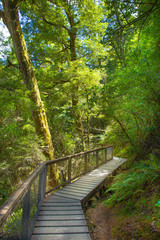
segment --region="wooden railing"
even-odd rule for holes
[[[41,204],[44,198],[45,194],[55,191],[59,188],[69,183],[77,178],[82,175],[96,168],[103,163],[112,159],[113,157],[113,147],[111,146],[101,148],[92,150],[57,159],[55,160],[45,162],[40,165],[22,184],[11,196],[3,205],[0,209],[0,239],[21,239],[25,240],[30,239],[33,231],[34,225],[38,215]],[[60,176],[59,181],[56,186],[52,187],[50,183],[52,182],[51,176],[50,172],[55,163],[58,168]]]

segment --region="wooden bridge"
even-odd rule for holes
[[[82,208],[91,197],[105,185],[107,177],[116,169],[126,161],[123,159],[113,157],[113,146],[107,146],[109,147],[100,148],[51,161],[46,162],[40,165],[30,176],[5,203],[0,210],[0,239],[45,240],[87,240],[91,239],[85,219]],[[49,175],[51,167],[55,164],[57,165],[61,174],[58,185],[52,189],[48,183],[50,182]]]

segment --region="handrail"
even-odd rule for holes
[[[7,218],[10,213],[14,208],[16,204],[19,200],[25,194],[27,189],[28,189],[30,185],[38,175],[39,173],[46,164],[46,162],[45,162],[41,164],[40,165],[30,176],[29,174],[29,176],[19,187],[5,202],[1,207],[0,210],[0,226],[2,225],[3,221]]]
[[[66,168],[68,168],[69,169],[62,169],[60,166],[61,170],[60,170],[63,175],[64,174],[63,171],[64,170],[66,175],[66,179],[61,179],[61,184],[57,185],[59,186],[51,187],[47,187],[50,184],[46,184],[46,191],[47,194],[56,190],[65,185],[69,183],[75,179],[88,172],[97,167],[104,162],[113,158],[113,152],[112,150],[111,156],[111,158],[106,159],[105,155],[107,154],[105,152],[104,156],[104,160],[100,162],[98,160],[98,152],[111,148],[112,149],[113,147],[114,146],[110,145],[108,146],[107,146],[91,150],[83,152],[78,153],[73,155],[71,155],[57,159],[49,161],[46,162],[47,168],[48,169],[47,174],[48,177],[47,178],[49,183],[49,177],[50,179],[49,172],[49,167],[55,164],[58,165],[64,162],[64,161],[69,163],[68,164]],[[73,172],[73,170],[71,164],[72,159],[77,159],[78,157],[83,158],[84,155],[84,163],[85,161],[84,171],[78,172],[80,173],[74,176],[71,176]],[[88,165],[89,159],[88,160],[87,155],[89,158],[89,154],[94,154],[92,153],[96,153],[95,158],[95,164],[91,167],[86,166]]]
[[[94,152],[105,149],[110,147],[114,147],[112,145],[108,145],[106,146],[101,148],[97,148],[92,150],[87,151],[78,153],[77,154],[69,155],[65,157],[60,158],[52,160],[46,162],[47,165],[51,165],[51,164],[66,160],[70,158],[72,158],[86,154],[93,152]]]
[[[21,185],[0,208],[0,239],[30,239],[33,230],[34,224],[38,215],[39,209],[45,195],[45,194],[57,189],[62,186],[65,185],[81,175],[89,171],[103,163],[113,158],[113,147],[112,145],[104,147],[95,149],[83,152],[53,160],[42,163]],[[51,187],[48,182],[53,180],[49,177],[51,177],[49,173],[52,169],[52,165],[54,165],[56,164],[58,168],[61,175],[57,186]],[[109,156],[108,158],[107,152],[109,152]]]

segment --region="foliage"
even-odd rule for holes
[[[138,199],[144,192],[144,186],[148,186],[148,181],[155,183],[159,172],[160,146],[160,124],[159,120],[160,114],[160,74],[159,69],[160,47],[159,27],[160,23],[159,4],[157,0],[153,5],[145,0],[141,4],[136,1],[92,1],[88,0],[76,1],[50,1],[44,0],[36,1],[29,0],[20,2],[20,19],[27,46],[32,62],[40,91],[48,117],[48,121],[53,141],[56,157],[59,157],[95,147],[100,144],[113,144],[115,148],[115,154],[139,161],[139,159],[151,159],[150,164],[135,166],[129,173],[125,173],[117,177],[114,187],[113,202],[128,202],[129,208],[136,207],[132,199]],[[0,42],[3,53],[0,63],[0,155],[1,161],[0,168],[2,187],[2,198],[6,199],[10,194],[39,163],[45,160],[43,153],[43,141],[37,138],[30,109],[33,107],[24,86],[15,55],[14,49],[10,37],[6,40]],[[120,189],[117,193],[118,186],[124,194],[120,196]]]
[[[139,25],[134,26],[134,34],[132,31],[132,35],[127,36],[124,31],[122,36],[125,42],[125,66],[123,63],[119,63],[119,56],[115,49],[115,45],[111,42],[112,48],[109,50],[110,58],[107,65],[107,75],[103,82],[102,95],[100,102],[103,107],[103,111],[108,118],[109,122],[109,126],[106,131],[106,137],[103,136],[103,142],[109,141],[122,149],[126,148],[126,156],[129,156],[131,152],[142,157],[154,152],[158,152],[159,138],[159,122],[158,124],[159,114],[159,64],[156,57],[159,56],[159,35],[157,31],[157,22],[159,22],[159,9],[149,16],[145,22],[145,26],[139,29]]]
[[[153,200],[154,198],[155,203],[151,203],[154,205],[157,203],[158,199],[158,194],[157,190],[159,191],[158,189],[152,190],[152,186],[156,184],[158,188],[159,180],[160,169],[155,166],[154,166],[149,162],[147,163],[143,162],[135,165],[129,170],[125,172],[119,174],[115,177],[114,182],[110,188],[105,192],[108,193],[110,192],[113,193],[106,201],[105,199],[105,203],[113,206],[114,205],[118,205],[116,204],[123,206],[124,211],[129,212],[127,213],[131,212],[136,209],[139,211],[145,211],[148,206],[148,202],[147,204],[148,199],[149,198],[145,196],[147,195],[151,192]],[[153,208],[154,210],[154,206],[150,206]]]

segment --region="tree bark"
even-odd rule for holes
[[[19,64],[19,68],[21,72],[24,83],[28,91],[28,95],[33,105],[31,110],[35,126],[36,132],[43,140],[45,144],[44,153],[50,160],[54,160],[54,150],[50,133],[48,125],[47,120],[45,109],[43,103],[41,99],[39,90],[38,86],[32,65],[27,49],[25,41],[20,24],[19,19],[18,8],[19,4],[19,0],[2,0],[4,12],[1,11],[1,16],[5,25],[6,25],[11,35],[17,59]],[[52,169],[53,171],[54,183],[58,182],[58,170],[56,166]]]

